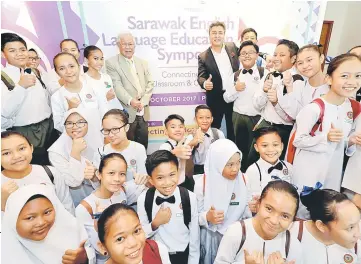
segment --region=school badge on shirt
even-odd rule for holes
[[[348,113],[347,111],[347,118],[345,118],[345,122],[351,124],[353,123],[353,111],[349,111]]]
[[[94,100],[92,95],[90,94],[86,94],[86,98],[85,101],[88,102],[93,102]]]
[[[108,82],[104,82],[105,86],[105,88],[111,88],[111,86]]]
[[[345,263],[352,263],[353,262],[353,258],[352,255],[348,254],[346,254],[345,253],[344,258]]]
[[[236,197],[235,193],[232,193],[230,205],[232,206],[237,205],[239,205],[239,202],[236,202],[234,201]]]
[[[133,160],[130,160],[130,167],[136,170],[137,168],[137,163],[135,159],[131,159]]]

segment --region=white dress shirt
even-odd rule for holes
[[[199,264],[200,252],[200,240],[198,220],[198,212],[196,195],[188,190],[190,199],[191,211],[191,221],[188,229],[184,223],[184,219],[179,188],[177,187],[174,192],[175,202],[174,204],[163,202],[164,206],[170,208],[172,213],[171,217],[168,223],[161,226],[153,232],[151,224],[148,220],[147,214],[144,207],[146,192],[141,194],[138,199],[138,213],[140,221],[147,236],[166,245],[170,253],[175,252],[184,252],[189,244],[189,251],[188,264]],[[162,205],[157,205],[155,201],[157,196],[164,198],[166,198],[156,190],[153,203],[152,214],[152,219],[154,219],[161,206]]]
[[[223,46],[220,53],[217,52],[212,49],[211,50],[215,60],[222,79],[222,84],[223,90],[225,90],[229,87],[233,87],[233,79],[232,81],[233,70],[230,59],[227,53],[224,44]]]
[[[16,126],[24,126],[38,123],[50,117],[51,113],[48,90],[43,88],[39,80],[36,77],[36,82],[34,86],[26,88],[21,87],[18,83],[20,79],[20,68],[7,64],[2,70],[8,75],[15,85],[13,90],[9,91],[6,85],[2,81],[1,92],[1,126],[3,130]],[[32,73],[30,74],[36,76]]]

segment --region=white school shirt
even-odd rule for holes
[[[43,88],[39,80],[36,77],[36,82],[34,86],[25,89],[18,84],[21,75],[20,68],[7,64],[2,70],[8,75],[15,85],[14,90],[9,91],[6,85],[2,82],[1,87],[1,127],[3,131],[14,126],[24,126],[38,123],[50,117],[51,113],[48,90]],[[33,72],[31,75],[35,76]]]
[[[250,254],[254,251],[265,252],[264,258],[267,263],[268,256],[272,253],[279,251],[284,259],[286,256],[285,250],[286,240],[286,233],[285,231],[279,234],[272,240],[265,240],[258,235],[254,229],[252,221],[253,218],[251,218],[244,220],[246,231],[246,239],[242,248],[236,256],[236,254],[240,247],[242,236],[242,227],[240,222],[233,223],[227,230],[223,237],[218,249],[218,252],[214,264],[222,264],[227,263],[240,264],[244,264],[245,262],[244,250],[246,249]],[[289,253],[287,259],[289,261],[295,260],[296,264],[302,264],[303,260],[302,251],[299,242],[296,237],[291,235],[290,238],[290,244]]]
[[[285,112],[283,108],[283,104],[284,100],[282,99],[283,95],[284,87],[283,82],[280,75],[277,78],[273,77],[273,88],[277,90],[278,103],[274,107],[267,97],[267,93],[263,92],[263,87],[265,80],[266,75],[261,80],[259,90],[255,94],[253,100],[254,107],[260,111],[262,116],[266,121],[277,124],[289,125],[293,125],[293,119]],[[298,80],[293,83],[294,90],[297,86],[304,87],[304,81]],[[294,75],[293,69],[290,69],[291,74]],[[276,106],[279,105],[279,107]]]
[[[115,96],[115,98],[109,101],[106,99],[106,95],[109,90],[113,90],[114,92],[114,88],[113,83],[111,78],[108,74],[99,72],[101,76],[99,80],[97,80],[91,77],[87,74],[84,74],[84,78],[88,81],[87,82],[94,92],[96,96],[100,98],[100,100],[106,101],[109,109],[118,109],[123,110],[123,107],[120,102],[118,98]]]
[[[292,119],[296,119],[297,115],[303,107],[310,103],[315,99],[320,97],[328,93],[330,89],[328,84],[326,84],[316,87],[311,86],[307,80],[304,86],[302,86],[300,81],[296,81],[294,87],[294,91],[285,95],[281,98],[280,98],[279,102],[275,107],[282,112],[282,108]]]
[[[215,138],[211,127],[210,127],[205,134],[207,134],[210,136],[205,135],[203,143],[199,143],[198,147],[194,149],[193,161],[195,165],[204,165],[206,157],[206,155],[211,144],[212,143],[214,142],[214,138]],[[224,134],[221,130],[214,128],[212,128],[217,130],[219,139],[223,139],[225,138]]]
[[[355,153],[349,158],[346,169],[344,175],[342,185],[342,187],[346,188],[358,194],[361,194],[361,183],[360,185],[361,179],[361,146],[357,145]],[[355,123],[355,132],[352,133],[358,132],[359,134],[361,131],[361,115],[360,115],[356,118]]]
[[[233,74],[233,69],[231,64],[230,59],[225,48],[224,44],[223,46],[220,53],[216,52],[211,49],[213,55],[216,62],[216,64],[220,73],[222,81],[222,86],[223,90],[225,90],[229,87],[233,87],[233,78],[232,80]]]
[[[105,263],[109,256],[105,256],[100,253],[101,251],[98,246],[99,240],[98,233],[95,229],[94,224],[94,220],[85,207],[81,203],[76,207],[75,214],[77,219],[82,223],[83,223],[86,230],[88,234],[91,245],[95,249],[96,253],[97,260],[97,264]],[[92,208],[93,214],[98,213],[96,203],[98,202],[100,207],[104,209],[104,210],[111,205],[119,203],[127,204],[127,198],[125,193],[122,191],[117,194],[113,194],[111,198],[107,199],[103,199],[96,197],[94,193],[93,193],[88,196],[83,200],[88,203],[91,208]]]
[[[167,202],[163,202],[164,206],[170,208],[172,213],[168,223],[160,226],[157,230],[153,231],[147,216],[144,205],[145,201],[146,191],[139,196],[137,205],[139,218],[147,237],[160,242],[167,246],[169,252],[184,252],[189,244],[189,251],[188,264],[199,264],[200,252],[200,235],[198,221],[198,212],[196,195],[192,192],[188,191],[190,200],[191,210],[191,220],[189,224],[189,229],[185,226],[179,188],[177,187],[173,194],[175,198],[175,203],[171,204]],[[158,206],[155,201],[157,196],[165,198],[157,189],[155,192],[152,210],[152,219],[154,219],[161,206],[161,205]]]
[[[62,87],[61,86],[59,83],[60,76],[56,73],[55,68],[53,68],[48,72],[44,74],[44,80],[43,80],[46,85],[46,86],[49,91],[50,95],[52,95],[58,90]],[[84,74],[84,71],[82,63],[79,67],[80,67],[80,76],[81,78]]]
[[[132,57],[131,59],[125,58],[125,59],[127,62],[127,64],[130,69],[130,71],[133,76],[133,78],[137,87],[136,88],[138,92],[138,97],[141,97],[140,94],[142,90],[138,75],[136,67],[134,61],[134,60]],[[144,116],[144,106],[143,109],[135,114],[138,116]],[[132,99],[132,98],[131,98],[128,103],[129,106]]]
[[[348,138],[353,124],[351,103],[347,98],[343,104],[337,106],[329,103],[322,99],[325,104],[325,110],[323,122],[323,131],[316,130],[314,138],[309,134],[320,116],[320,108],[317,104],[313,103],[306,106],[301,110],[296,119],[296,133],[293,145],[297,148],[295,155],[293,165],[293,181],[301,191],[304,186],[314,187],[317,182],[323,183],[323,188],[327,188],[340,191],[342,176],[342,169],[344,152],[347,146]],[[343,130],[344,139],[340,142],[328,142],[327,137],[332,122],[336,128]],[[349,153],[353,153],[356,147],[352,146],[346,150]]]
[[[264,160],[261,157],[257,162],[253,163],[247,170],[245,174],[247,190],[250,195],[261,195],[261,193],[264,188],[272,179],[271,177],[274,176],[278,177],[282,180],[292,183],[293,166],[289,163],[285,161],[281,161],[279,160],[273,165]],[[273,169],[269,175],[268,170],[270,167],[275,166],[281,162],[282,166],[282,170]]]
[[[229,226],[234,223],[234,219],[240,220],[239,219],[251,217],[251,214],[247,206],[247,194],[242,192],[239,188],[238,190],[239,184],[235,184],[235,188],[232,194],[231,199],[229,202],[229,207],[225,216],[222,224],[217,225],[217,231],[223,235],[226,231]],[[208,223],[206,216],[208,211],[204,211],[204,175],[199,177],[195,182],[194,192],[197,198],[198,211],[198,215],[199,225],[206,228],[211,230],[215,230],[215,226]],[[242,178],[237,180],[243,180]]]
[[[357,249],[357,256],[355,253],[355,248],[348,249],[336,244],[331,245],[327,246],[315,238],[308,230],[307,226],[307,222],[303,222],[303,230],[301,244],[302,250],[305,254],[303,256],[303,264],[314,264],[318,263],[327,264],[341,264],[346,263],[357,264],[361,263],[361,241],[359,240]],[[291,235],[293,237],[298,237],[299,231],[299,222],[295,221],[290,229]]]
[[[32,169],[30,173],[21,179],[13,179],[9,178],[2,174],[1,175],[1,183],[2,185],[11,180],[15,181],[15,182],[19,188],[31,184],[46,184],[54,187],[56,194],[58,198],[62,203],[67,211],[74,215],[74,209],[73,201],[70,195],[69,188],[66,184],[64,180],[63,175],[55,168],[51,166],[48,166],[52,173],[54,177],[54,183],[52,183],[48,175],[42,166],[36,165],[32,165]]]
[[[171,152],[177,145],[179,143],[174,140],[169,138],[168,138],[167,142],[166,142],[161,145],[160,144],[159,150],[166,150]],[[185,170],[181,168],[181,161],[178,157],[178,161],[179,165],[178,169],[180,173],[178,181],[178,184],[180,184],[184,182],[185,180]],[[192,135],[188,135],[186,138],[184,145],[188,144],[189,142],[193,140],[193,136]],[[171,145],[169,144],[170,142],[171,144]]]
[[[83,87],[78,93],[74,93],[70,92],[63,86],[51,96],[51,102],[53,114],[54,124],[54,128],[61,132],[65,131],[63,122],[64,120],[64,114],[69,110],[67,101],[65,97],[71,98],[74,97],[80,100],[79,108],[85,108],[92,112],[92,115],[98,118],[100,123],[103,116],[109,109],[104,97],[104,99],[97,97],[93,90],[86,81],[82,81]]]
[[[112,153],[118,153],[123,155],[127,163],[128,168],[127,169],[126,180],[128,184],[134,183],[134,178],[132,170],[140,174],[147,174],[146,168],[145,166],[145,162],[147,158],[145,147],[142,144],[132,141],[131,140],[129,146],[125,149],[121,151],[117,151],[111,147],[110,143],[100,148],[94,153],[93,159],[93,163],[98,169],[99,167],[102,156]],[[128,202],[131,204],[137,201],[139,195],[146,189],[145,185],[137,185],[137,190],[133,194],[135,195],[128,195]]]
[[[258,69],[256,64],[251,68],[253,71],[252,75],[248,73],[244,74],[242,72],[242,68],[240,69],[241,71],[239,75],[238,80],[245,83],[246,87],[244,91],[239,92],[235,89],[235,85],[229,87],[228,86],[226,92],[222,95],[226,103],[234,102],[233,111],[243,115],[252,116],[260,115],[260,111],[254,107],[252,102],[254,95],[259,89],[260,83],[261,83],[260,76]],[[265,70],[264,75],[267,75],[267,70]]]

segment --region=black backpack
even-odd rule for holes
[[[179,186],[178,186],[180,193],[181,201],[183,212],[184,223],[187,227],[189,230],[189,224],[191,220],[191,207],[189,194],[188,190],[183,187]],[[152,218],[152,210],[155,193],[155,187],[148,189],[146,193],[145,200],[144,204],[148,219],[149,223],[151,223],[153,219]]]

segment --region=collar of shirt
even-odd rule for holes
[[[158,196],[165,199],[170,197],[173,196],[174,196],[177,201],[178,193],[179,193],[179,189],[177,186],[174,191],[171,195],[167,196],[165,196],[162,194],[156,189],[154,197],[154,201],[156,198],[157,196],[158,198]]]
[[[174,146],[172,147],[176,147],[178,143],[178,142],[170,138],[168,138],[168,141]]]
[[[252,76],[256,75],[254,74],[257,73],[258,73],[258,68],[256,62],[251,68],[253,71]],[[240,63],[240,67],[239,69],[241,72],[244,68],[242,64],[243,63]],[[242,72],[239,73],[242,74]]]
[[[132,65],[134,64],[134,58],[133,57],[130,59],[129,59],[125,57],[124,57],[126,61]]]
[[[221,52],[218,52],[214,51],[211,47],[211,50],[213,54],[213,56],[219,56],[224,54],[222,53],[226,53],[225,46],[225,45],[224,43],[221,49]]]
[[[280,162],[279,158],[276,163],[273,165],[269,163],[260,157],[259,161],[257,163],[260,165],[261,169],[266,169],[267,171],[270,167],[274,166]]]
[[[6,63],[6,68],[5,66],[2,70],[16,83],[19,81],[20,77],[20,68],[10,64]]]

